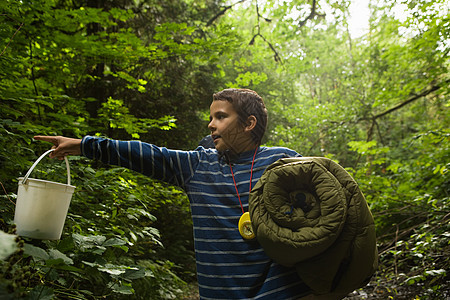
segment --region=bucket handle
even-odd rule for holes
[[[47,151],[38,158],[30,168],[24,177],[22,181],[22,184],[26,184],[26,182],[29,176],[35,167],[46,155],[55,150],[56,149],[51,149]],[[70,185],[70,169],[68,161],[66,156],[64,157],[65,161],[67,170],[67,184]]]

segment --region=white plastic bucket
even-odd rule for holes
[[[70,185],[70,169],[67,157],[65,160],[67,171],[67,184],[52,182],[38,179],[28,178],[31,173],[40,160],[53,150],[53,148],[44,153],[31,167],[25,176],[19,178],[19,182],[14,221],[16,225],[17,235],[38,239],[56,240],[60,239],[70,203],[75,186]]]

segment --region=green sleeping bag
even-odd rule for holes
[[[300,277],[312,290],[314,294],[328,296],[327,299],[339,299],[356,289],[366,285],[377,268],[378,258],[374,221],[366,201],[356,182],[341,166],[329,159],[319,157],[284,158],[269,166],[251,192],[249,200],[249,210],[253,229],[259,242],[268,256],[278,263],[287,266],[295,266]]]

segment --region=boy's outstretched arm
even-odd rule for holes
[[[50,158],[57,158],[61,160],[68,155],[81,155],[81,139],[69,138],[61,136],[34,136],[34,139],[48,142],[53,143],[52,149],[56,149],[49,154]]]

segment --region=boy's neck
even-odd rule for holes
[[[237,161],[241,158],[245,157],[247,153],[250,158],[255,152],[259,146],[260,145],[253,144],[252,147],[248,147],[246,148],[242,151],[237,152],[230,149],[224,150],[226,151],[219,152],[219,160],[224,159],[228,163],[232,163]]]
[[[239,148],[237,147],[226,150],[226,151],[231,153],[236,156],[238,156],[243,153],[251,151],[254,151],[258,146],[257,144],[253,143],[249,143],[249,144],[245,146],[246,145],[238,145],[240,146]]]

